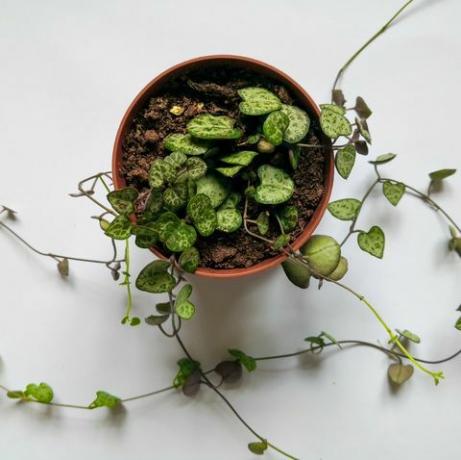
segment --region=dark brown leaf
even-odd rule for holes
[[[216,366],[215,371],[218,374],[222,377],[224,382],[229,383],[234,383],[240,380],[242,376],[242,366],[240,362],[236,361],[232,361],[228,360],[229,361],[224,361],[220,363]]]

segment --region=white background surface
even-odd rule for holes
[[[15,228],[40,248],[83,256],[107,257],[110,246],[88,217],[94,213],[92,204],[67,197],[79,178],[110,167],[111,149],[118,123],[131,100],[144,84],[170,65],[198,55],[217,53],[243,54],[265,60],[292,75],[320,102],[328,100],[330,84],[339,65],[401,6],[403,0],[243,1],[37,1],[0,0],[0,201],[21,212]],[[261,364],[259,371],[245,377],[243,385],[226,393],[257,431],[302,459],[345,460],[383,460],[392,457],[449,460],[459,458],[459,360],[441,366],[448,378],[436,388],[429,377],[419,373],[396,394],[389,389],[386,376],[388,359],[373,350],[358,349],[341,352],[328,351],[318,359],[308,357]],[[39,259],[2,232],[0,239],[1,268],[0,379],[8,387],[19,388],[31,381],[47,381],[54,387],[58,401],[86,404],[92,400],[95,390],[105,389],[124,398],[170,384],[180,352],[176,345],[149,327],[130,328],[119,325],[126,296],[103,268],[71,263],[72,277],[63,283],[51,261]],[[391,151],[399,154],[398,159],[384,168],[387,174],[424,189],[429,171],[443,167],[459,167],[459,82],[461,78],[461,2],[454,0],[416,0],[412,9],[353,66],[342,84],[350,100],[360,93],[375,111],[370,123],[374,139],[372,156]],[[194,400],[170,393],[129,405],[126,412],[112,417],[104,411],[51,410],[38,406],[19,407],[2,397],[0,401],[0,456],[1,460],[107,459],[218,460],[253,459],[245,445],[254,439],[213,394],[205,390]],[[380,261],[360,252],[352,239],[344,251],[352,262],[347,282],[369,297],[393,326],[414,330],[424,338],[416,353],[427,358],[441,358],[461,346],[460,334],[453,327],[459,302],[459,258],[446,252],[447,226],[417,200],[406,196],[395,210],[376,192],[360,220],[363,228],[379,223],[388,235],[385,259]],[[195,281],[195,299],[199,307],[198,316],[185,328],[184,338],[206,368],[225,356],[227,347],[235,346],[255,355],[286,352],[302,348],[304,337],[327,330],[340,339],[357,338],[386,342],[385,334],[362,304],[333,286],[305,291],[294,289],[277,269],[250,279],[235,281]],[[373,178],[372,170],[362,157],[348,183],[337,177],[333,197],[360,196]],[[460,175],[450,179],[439,199],[459,220]],[[326,216],[319,230],[342,237],[348,226]],[[135,300],[139,316],[150,314],[155,299],[136,293]],[[136,251],[135,270],[139,270],[150,256]],[[281,458],[270,452],[267,459]]]

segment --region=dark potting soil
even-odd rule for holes
[[[151,98],[135,117],[123,140],[121,173],[128,185],[136,188],[141,193],[135,208],[141,213],[149,193],[149,169],[153,160],[170,154],[163,147],[163,140],[169,133],[185,133],[187,121],[202,113],[210,113],[216,115],[227,115],[237,120],[236,126],[246,129],[246,134],[253,134],[259,121],[257,117],[245,117],[244,122],[239,114],[238,105],[241,100],[237,93],[237,89],[249,86],[262,86],[276,93],[285,104],[296,104],[295,100],[284,87],[261,75],[233,67],[221,66],[200,71],[189,72],[173,79],[156,95]],[[225,233],[217,231],[209,237],[198,237],[196,245],[201,255],[201,266],[216,269],[246,268],[280,253],[266,243],[249,235],[242,228],[232,233]],[[318,205],[324,192],[324,181],[327,150],[320,148],[303,149],[298,166],[293,176],[296,190],[288,203],[297,207],[299,215],[298,225],[290,234],[292,241],[302,232]],[[271,157],[271,164],[291,170],[288,161],[288,150],[281,145]],[[320,129],[316,118],[311,114],[311,128],[304,142],[311,144],[320,144]],[[254,220],[263,209],[258,203],[250,200],[247,217]],[[220,142],[221,152],[230,153],[238,149],[237,143],[233,141]],[[276,222],[271,222],[270,229],[266,237],[273,239],[281,233]],[[174,105],[185,109],[180,115],[175,115],[169,111]],[[266,163],[268,154],[259,154]],[[246,184],[242,182],[240,189],[242,193]],[[256,146],[244,146],[250,151]],[[258,156],[253,164],[257,167]],[[250,223],[251,230],[256,230]]]

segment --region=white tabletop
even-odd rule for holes
[[[78,179],[110,167],[112,145],[118,123],[131,100],[145,83],[169,66],[193,56],[217,53],[243,54],[270,62],[298,80],[318,102],[327,102],[333,76],[341,63],[391,16],[403,0],[363,0],[209,1],[44,1],[0,0],[0,202],[20,211],[14,228],[43,250],[103,258],[109,254],[109,243],[89,217],[96,212],[89,202],[68,198]],[[322,356],[266,362],[226,394],[254,427],[270,440],[303,459],[344,460],[382,460],[394,457],[451,460],[458,457],[460,361],[443,364],[446,379],[436,388],[430,378],[418,372],[399,392],[390,391],[386,374],[389,359],[371,349],[351,349],[343,352],[327,351]],[[16,389],[30,382],[48,381],[55,389],[57,402],[90,403],[96,390],[103,389],[124,397],[149,391],[170,384],[181,352],[176,345],[148,326],[133,328],[120,326],[126,294],[101,267],[72,263],[69,281],[61,281],[52,262],[34,255],[0,231],[1,276],[0,383]],[[385,168],[386,174],[425,189],[429,170],[459,166],[459,83],[461,79],[461,2],[416,0],[409,12],[352,66],[342,84],[350,100],[361,94],[375,111],[369,123],[374,139],[372,156],[393,151],[400,156]],[[110,417],[105,409],[90,412],[17,404],[0,396],[0,451],[2,460],[108,459],[113,460],[251,459],[246,444],[254,439],[211,391],[204,390],[195,400],[172,393],[130,404],[125,412]],[[432,359],[448,355],[461,345],[461,333],[453,329],[459,298],[460,259],[446,250],[448,234],[445,223],[419,201],[406,196],[394,210],[377,190],[361,218],[361,226],[382,225],[388,238],[383,262],[361,252],[352,239],[344,249],[352,264],[346,282],[369,297],[392,326],[411,329],[423,338],[414,353]],[[385,333],[362,304],[333,286],[304,291],[293,288],[278,269],[249,279],[230,281],[196,280],[194,297],[199,314],[184,328],[184,339],[206,368],[226,356],[226,349],[235,346],[255,355],[294,351],[304,346],[303,338],[326,330],[341,340],[355,338],[386,343]],[[360,197],[374,176],[365,158],[361,158],[348,183],[337,177],[333,198]],[[460,175],[448,179],[444,192],[436,197],[459,220]],[[318,231],[342,237],[348,226],[326,215]],[[136,313],[145,317],[153,311],[154,298],[135,292]],[[135,273],[152,257],[138,250],[134,257]],[[268,452],[267,459],[281,458]]]

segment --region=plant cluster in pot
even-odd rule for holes
[[[235,56],[208,56],[181,63],[164,72],[148,84],[138,95],[127,110],[117,133],[113,155],[113,177],[116,190],[112,196],[112,202],[132,206],[134,224],[130,227],[138,246],[151,249],[160,258],[176,257],[182,270],[213,278],[230,278],[250,275],[281,264],[287,258],[285,249],[298,250],[307,242],[325,212],[332,188],[334,165],[330,139],[324,135],[320,126],[318,108],[302,87],[284,73],[267,64],[252,59]]]

